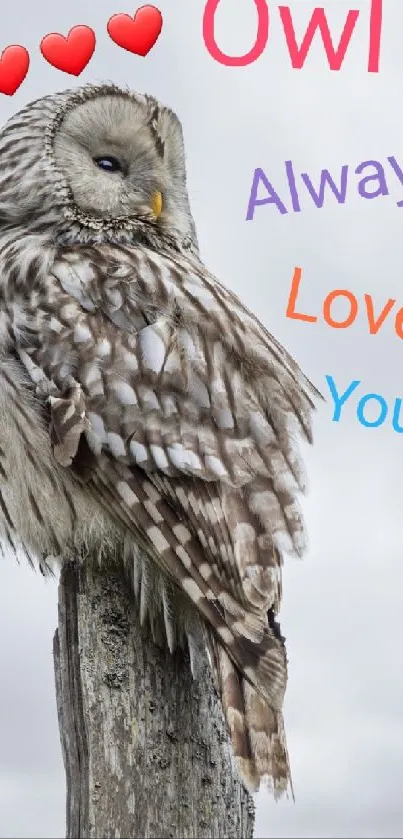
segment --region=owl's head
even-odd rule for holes
[[[48,96],[27,106],[10,120],[0,134],[0,226],[28,225],[33,229],[42,229],[47,224],[53,227],[56,237],[74,229],[76,235],[86,241],[125,236],[129,238],[141,229],[173,235],[190,242],[197,251],[195,227],[190,209],[186,183],[185,157],[181,124],[174,113],[151,97],[123,90],[113,85],[88,85],[77,90]]]

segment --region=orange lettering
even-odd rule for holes
[[[323,313],[324,319],[332,328],[346,328],[354,322],[358,312],[358,302],[354,295],[349,291],[345,289],[336,289],[329,293],[325,299],[323,305]],[[331,305],[333,301],[337,296],[344,296],[349,300],[351,307],[350,313],[345,321],[339,322],[334,321],[331,317],[330,312]]]
[[[367,315],[369,326],[370,334],[376,334],[379,330],[396,301],[390,298],[389,299],[377,320],[375,320],[374,313],[373,301],[371,295],[364,294],[364,297],[366,305],[367,311]]]
[[[399,338],[403,339],[403,307],[398,310],[398,311],[396,315],[395,322],[395,329],[396,333]]]
[[[286,317],[293,319],[297,319],[308,322],[316,322],[318,318],[314,316],[298,313],[295,312],[295,306],[302,274],[302,269],[296,266],[294,273],[286,313]]]

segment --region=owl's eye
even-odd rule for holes
[[[114,173],[123,171],[122,165],[118,159],[112,156],[106,156],[102,157],[92,158],[97,166],[104,171]]]

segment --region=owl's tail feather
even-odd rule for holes
[[[275,799],[279,799],[285,793],[289,791],[294,798],[282,713],[271,709],[267,703],[239,672],[221,645],[217,644],[215,651],[215,656],[218,673],[222,704],[227,718],[233,750],[243,782],[250,792],[256,792],[262,783],[272,789]]]

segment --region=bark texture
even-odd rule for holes
[[[58,716],[67,783],[67,839],[87,839],[169,837],[184,839],[196,837],[247,839],[253,835],[254,813],[253,801],[239,780],[233,759],[222,709],[209,668],[198,681],[193,681],[186,654],[178,653],[172,656],[153,642],[149,632],[141,629],[132,598],[119,569],[103,569],[87,563],[80,566],[73,564],[64,566],[59,585],[59,626],[54,638],[54,652]]]

